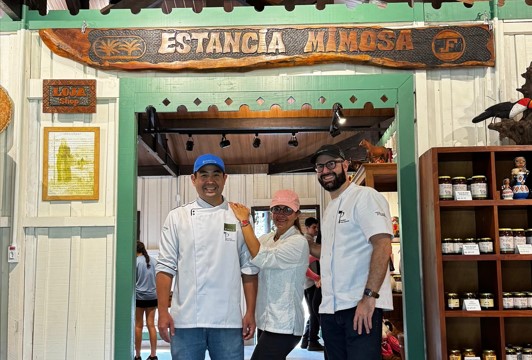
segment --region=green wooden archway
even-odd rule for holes
[[[135,276],[134,250],[136,233],[137,187],[137,126],[134,113],[145,111],[146,106],[153,105],[162,113],[166,107],[162,102],[166,99],[170,101],[169,112],[184,104],[190,111],[206,111],[210,105],[216,105],[220,111],[235,111],[243,104],[247,104],[252,111],[265,110],[276,104],[285,110],[300,109],[303,104],[308,103],[315,109],[330,109],[335,102],[340,102],[347,108],[363,108],[365,103],[371,102],[375,108],[396,108],[396,129],[398,133],[398,182],[404,287],[403,294],[403,304],[409,304],[404,308],[407,355],[409,359],[421,359],[425,357],[424,348],[420,254],[418,223],[416,156],[415,143],[413,74],[387,74],[383,75],[314,76],[274,77],[263,76],[142,78],[138,79],[124,78],[120,80],[117,223],[115,323],[115,359],[124,359],[133,357],[134,290]],[[357,99],[353,104],[353,96]]]

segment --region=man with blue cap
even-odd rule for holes
[[[258,268],[251,264],[249,252],[244,240],[241,227],[249,226],[249,221],[238,221],[222,194],[227,177],[223,160],[213,154],[203,154],[196,159],[191,180],[198,194],[198,198],[192,202],[178,207],[170,212],[162,228],[159,257],[156,269],[157,274],[156,278],[159,316],[158,321],[159,332],[163,340],[171,343],[172,360],[203,360],[207,350],[211,359],[230,360],[244,360],[244,340],[253,338],[256,326],[254,317],[257,289],[257,278]],[[241,290],[243,284],[246,312],[242,317],[241,304]],[[175,276],[171,305],[169,301],[171,285]]]

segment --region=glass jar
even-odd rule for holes
[[[476,355],[475,351],[474,350],[474,349],[467,348],[466,350],[465,348],[462,354],[464,358],[469,357],[475,357]]]
[[[439,199],[442,200],[451,200],[453,199],[453,195],[451,177],[449,176],[440,176],[438,177],[439,189]]]
[[[522,356],[521,359],[524,360],[532,360],[532,348],[523,348],[522,352]]]
[[[500,227],[499,232],[500,254],[510,254],[515,252],[515,247],[512,230],[509,228],[501,228]]]
[[[463,239],[461,238],[455,238],[453,239],[453,243],[454,253],[457,254],[462,254],[463,248]]]
[[[467,191],[467,181],[465,177],[461,176],[456,176],[458,177],[454,177],[451,179],[452,185],[452,193],[454,199],[457,191]]]
[[[478,241],[479,246],[479,250],[481,254],[492,254],[494,251],[493,240],[489,237],[483,237],[485,238],[480,238]]]
[[[532,228],[530,228],[525,230],[526,243],[528,244],[532,244]]]
[[[521,245],[526,244],[526,241],[525,230],[521,228],[516,228],[512,230],[514,241],[514,248],[517,248],[517,245]]]
[[[446,255],[453,254],[454,254],[454,246],[453,239],[451,238],[444,238],[442,241],[442,254]]]
[[[461,351],[459,350],[454,349],[449,351],[449,360],[462,360],[462,358]]]
[[[463,305],[464,300],[468,300],[477,299],[477,295],[475,293],[471,292],[466,292],[462,294],[462,303]]]
[[[527,309],[532,309],[532,292],[525,292],[525,294],[527,301]]]
[[[493,293],[482,293],[479,295],[480,307],[484,310],[493,310],[494,308],[494,297]]]
[[[458,294],[453,292],[449,292],[451,293],[447,293],[446,298],[447,309],[450,310],[456,310],[460,309],[460,302]]]
[[[482,360],[495,360],[497,359],[496,354],[494,350],[484,350],[482,356]]]
[[[518,360],[517,353],[515,349],[513,348],[507,347],[505,352],[506,354],[506,360]]]
[[[503,309],[513,309],[514,307],[514,298],[512,293],[508,292],[503,292]]]
[[[482,175],[476,175],[471,178],[471,191],[472,199],[476,200],[480,200],[487,199],[487,181],[486,176]]]
[[[528,307],[527,300],[526,296],[524,292],[514,292],[513,295],[514,302],[513,307],[514,309],[518,309],[522,310],[527,308]]]

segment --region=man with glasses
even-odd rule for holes
[[[222,194],[227,177],[223,160],[213,154],[203,154],[196,159],[191,180],[198,194],[198,198],[192,202],[172,210],[167,217],[162,229],[158,262],[156,266],[156,284],[159,310],[158,327],[162,339],[171,343],[172,360],[203,360],[207,350],[211,359],[232,360],[242,360],[244,356],[244,340],[253,338],[256,326],[254,313],[256,304],[258,268],[251,264],[250,254],[243,238],[242,228],[250,225],[248,220],[239,221]],[[242,284],[246,303],[246,311],[243,318],[241,308],[241,292]],[[169,297],[173,276],[176,277],[170,310]]]
[[[321,249],[318,244],[309,243],[311,254],[320,258],[321,271],[322,301],[319,309],[323,336],[329,360],[381,359],[382,310],[393,310],[393,303],[388,266],[391,253],[392,223],[388,204],[385,198],[374,189],[349,183],[347,174],[349,163],[343,151],[337,145],[324,145],[310,158],[316,169],[318,180],[324,189],[330,193],[331,199],[324,213],[321,226],[322,234]]]

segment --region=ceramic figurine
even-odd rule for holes
[[[501,195],[503,200],[512,200],[514,195],[514,194],[510,185],[510,180],[509,178],[505,178],[503,181],[503,184],[501,188]]]
[[[526,168],[526,160],[523,156],[519,156],[514,158],[514,167],[512,170],[512,174],[513,178],[512,183],[513,199],[527,199],[529,195],[529,189],[526,182],[529,172]]]

